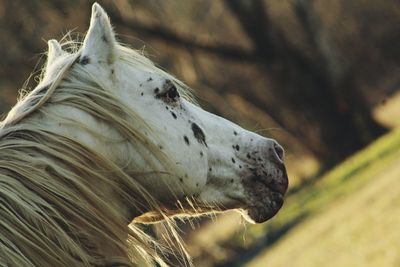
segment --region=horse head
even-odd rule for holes
[[[6,246],[0,252],[0,257],[12,266],[111,266],[104,263],[112,259],[115,265],[122,258],[126,265],[133,262],[140,266],[157,261],[161,263],[158,246],[136,226],[127,227],[130,222],[152,222],[165,219],[168,224],[172,216],[191,215],[236,209],[241,210],[250,221],[259,223],[270,219],[281,208],[288,185],[283,148],[275,141],[246,130],[231,122],[204,110],[194,103],[187,85],[158,68],[148,59],[139,53],[118,43],[107,15],[97,3],[93,5],[90,26],[82,45],[72,41],[62,44],[50,39],[47,63],[37,87],[21,99],[0,124],[0,198],[7,200],[0,201],[0,242]],[[133,244],[136,254],[129,253],[128,243]]]
[[[284,162],[284,150],[277,142],[246,130],[227,120],[203,110],[189,99],[184,85],[172,76],[156,68],[145,58],[118,44],[106,13],[98,4],[94,4],[89,30],[77,57],[74,62],[97,82],[110,89],[120,103],[145,121],[145,126],[138,130],[157,151],[151,151],[144,145],[138,146],[133,143],[98,142],[92,141],[97,138],[92,134],[89,138],[84,129],[77,127],[73,131],[80,142],[99,150],[100,145],[104,154],[133,174],[140,184],[161,203],[162,209],[169,215],[174,215],[233,209],[245,211],[251,221],[260,222],[268,220],[281,208],[288,183]],[[50,77],[57,65],[57,58],[63,58],[66,54],[58,43],[52,39],[49,43],[49,56],[46,73]],[[113,136],[118,135],[112,125],[98,126],[98,121],[82,119],[87,115],[73,117],[94,129],[101,129],[103,135]],[[150,207],[146,210],[127,215],[146,222],[164,218]],[[130,123],[135,124],[135,118],[127,118]],[[76,114],[82,113],[76,109]],[[144,159],[143,154],[148,154]]]

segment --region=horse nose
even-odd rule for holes
[[[263,158],[264,160],[273,162],[274,163],[280,165],[284,165],[284,159],[285,153],[283,147],[273,139],[263,139],[258,143],[258,147],[261,147]]]
[[[275,141],[273,143],[273,150],[275,154],[275,156],[282,164],[284,161],[284,150],[282,146],[280,145]]]
[[[285,153],[281,145],[279,144],[274,140],[269,139],[270,140],[264,141],[263,142],[264,152],[264,156],[265,160],[274,162],[275,163],[279,165],[284,165],[284,161]]]
[[[286,170],[284,163],[284,150],[282,146],[278,144],[275,140],[271,140],[269,152],[270,160],[276,163],[277,163],[277,169],[278,169],[283,173],[277,179],[273,179],[270,185],[273,188],[278,192],[285,195],[286,190],[287,192],[289,182]]]

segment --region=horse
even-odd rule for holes
[[[282,206],[288,183],[284,162],[284,150],[275,140],[262,137],[218,116],[201,109],[193,99],[190,88],[173,76],[156,67],[154,63],[137,51],[117,41],[108,16],[101,6],[95,2],[92,7],[90,25],[83,42],[68,40],[61,42],[48,40],[47,60],[36,87],[22,96],[0,124],[0,266],[167,266],[166,255],[170,245],[158,242],[145,233],[141,225],[162,221],[166,223],[169,233],[166,238],[178,248],[176,253],[182,255],[182,265],[190,266],[191,262],[176,230],[174,220],[176,216],[192,216],[235,209],[241,211],[248,220],[257,223],[264,222],[274,216]]]

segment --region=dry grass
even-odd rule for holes
[[[400,266],[400,233],[399,229],[400,219],[400,128],[397,128],[344,162],[322,177],[288,197],[283,208],[276,217],[264,224],[250,226],[245,230],[237,217],[228,214],[218,218],[217,222],[195,232],[191,239],[191,249],[196,257],[196,266],[208,267],[223,262],[230,262],[227,266],[274,267],[285,266],[289,267],[332,266]],[[400,115],[399,105],[400,97],[396,95],[374,111],[374,117],[389,126],[399,126],[398,119]],[[272,241],[280,235],[282,235],[276,243]],[[237,251],[231,251],[232,246]],[[292,160],[296,163],[296,159],[287,159]],[[253,257],[252,261],[246,262]]]
[[[400,233],[399,229],[400,217],[400,130],[395,130],[345,162],[321,179],[318,183],[291,197],[283,211],[271,224],[287,223],[301,213],[307,213],[307,219],[291,231],[274,245],[260,254],[246,266],[252,267],[271,266],[275,267],[286,266],[294,267],[331,266],[339,267],[352,266],[400,266]]]
[[[316,266],[338,266],[400,266],[400,233],[399,228],[400,216],[400,188],[397,184],[400,177],[400,165],[398,159],[376,175],[372,175],[372,180],[355,192],[346,197],[337,199],[323,211],[304,222],[276,245],[252,261],[248,266],[252,267],[261,266],[291,266],[296,267],[305,266],[309,267]]]

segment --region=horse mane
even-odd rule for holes
[[[98,152],[77,142],[66,135],[54,132],[41,122],[43,117],[52,117],[61,123],[77,123],[52,113],[52,106],[59,103],[81,109],[95,118],[112,126],[123,136],[125,140],[112,140],[116,142],[130,142],[133,146],[143,147],[143,158],[149,157],[149,152],[159,160],[167,170],[172,170],[172,164],[152,140],[157,140],[156,136],[146,136],[141,129],[148,129],[148,133],[152,134],[151,127],[139,115],[121,103],[99,77],[94,77],[79,64],[75,64],[80,55],[80,43],[68,40],[63,43],[64,48],[70,52],[64,55],[56,67],[49,70],[43,69],[40,81],[35,89],[23,96],[0,124],[0,265],[35,266],[129,266],[153,266],[156,262],[160,266],[165,266],[164,258],[165,254],[171,253],[172,247],[177,247],[183,265],[191,266],[191,262],[177,233],[174,221],[166,216],[153,196],[148,192],[132,177],[132,173],[103,156]],[[124,200],[135,206],[137,211],[143,211],[145,206],[150,207],[159,212],[166,220],[166,228],[169,232],[166,242],[162,245],[143,232],[140,226],[134,223],[127,228],[127,219],[121,217],[112,205],[93,190],[92,179],[99,181],[116,192]],[[117,45],[117,53],[121,60],[132,66],[156,72],[170,79],[174,80],[183,96],[190,100],[190,93],[183,83],[158,68],[148,59],[136,51],[122,45]],[[91,240],[99,239],[113,244],[128,255],[129,259],[104,259]],[[86,130],[94,132],[83,125],[78,125]],[[136,175],[145,175],[136,171]]]

